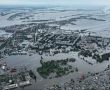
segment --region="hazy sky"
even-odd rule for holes
[[[73,4],[80,5],[90,4],[93,5],[110,5],[110,0],[0,0],[0,4],[3,4],[1,5],[6,4],[12,4],[17,5],[15,4],[19,4],[23,5],[21,4],[26,5],[37,4],[41,5],[44,4],[48,5],[46,4],[55,5],[60,5],[58,4],[67,5],[75,5]]]

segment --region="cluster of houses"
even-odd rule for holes
[[[82,36],[80,42],[77,43],[77,45],[84,49],[87,49],[92,50],[97,49],[97,50],[101,48],[104,48],[110,44],[110,38],[107,38],[95,36]]]
[[[8,90],[21,87],[23,87],[33,84],[31,82],[31,78],[28,72],[26,67],[19,67],[21,68],[13,67],[13,68],[8,66],[7,63],[2,60],[0,60],[0,85],[2,90]]]

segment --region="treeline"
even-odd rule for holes
[[[93,60],[94,58],[97,62],[101,62],[100,63],[104,61],[109,60],[110,56],[110,53],[105,53],[101,55],[98,55],[100,54],[93,52],[95,51],[85,50],[81,50],[78,55],[81,55],[85,57],[92,57]]]

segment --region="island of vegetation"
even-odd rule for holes
[[[55,78],[60,77],[64,75],[66,75],[75,71],[79,71],[78,70],[77,68],[73,68],[72,66],[67,63],[71,62],[75,62],[75,59],[73,58],[69,58],[71,59],[66,59],[58,60],[54,61],[56,60],[46,61],[48,62],[43,62],[43,60],[40,60],[41,66],[42,67],[37,68],[37,70],[40,75],[41,76],[46,79],[47,78],[52,79],[50,78]]]

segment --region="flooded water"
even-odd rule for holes
[[[104,70],[110,63],[110,61],[105,61],[102,63],[96,63],[92,65],[91,65],[79,58],[78,59],[77,53],[72,52],[70,53],[65,54],[67,53],[61,53],[57,54],[54,56],[49,56],[43,55],[43,58],[46,63],[46,61],[55,60],[59,60],[69,58],[76,58],[76,61],[73,63],[70,64],[72,65],[79,68],[80,71],[85,72],[91,71],[92,72],[96,72]],[[19,56],[21,55],[15,56],[17,55],[13,56],[15,55],[11,56],[9,56],[5,59],[9,66],[24,66],[24,65],[29,67],[30,68],[36,68],[40,66],[40,62],[41,56],[37,54],[35,54],[31,56],[27,55],[23,55]]]
[[[35,54],[31,56],[27,55],[19,56],[9,56],[6,58],[6,62],[7,62],[9,66],[17,67],[25,65],[26,66],[29,68],[33,69],[34,70],[36,75],[37,75],[37,82],[32,81],[34,82],[33,85],[30,86],[23,89],[24,90],[46,90],[46,88],[54,84],[60,84],[65,82],[71,79],[72,78],[76,79],[77,78],[82,74],[90,72],[99,72],[104,70],[110,63],[110,61],[105,61],[102,63],[96,63],[92,65],[91,65],[79,58],[78,57],[76,52],[69,52],[71,53],[66,53],[68,54],[64,53],[57,54],[54,56],[49,56],[43,55],[43,59],[44,61],[55,60],[59,60],[69,58],[76,58],[76,61],[72,63],[69,64],[73,65],[71,66],[78,67],[79,71],[79,72],[72,73],[68,75],[58,78],[50,79],[42,79],[42,77],[40,77],[40,76],[37,72],[37,70],[36,72],[37,67],[41,66],[40,62],[41,56],[37,54]],[[19,90],[23,90],[20,88],[16,89]]]

